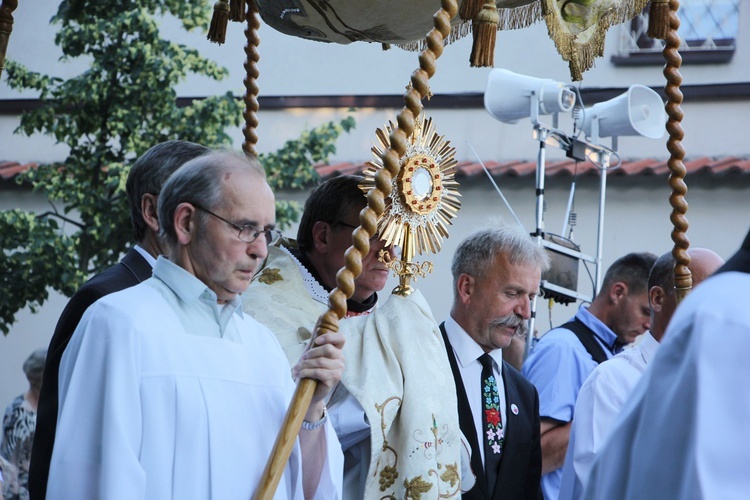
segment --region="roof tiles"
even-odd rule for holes
[[[702,157],[683,160],[687,174],[705,174],[714,176],[741,175],[750,174],[750,157],[729,156],[716,158]],[[619,168],[610,171],[611,176],[644,176],[665,175],[669,173],[667,162],[655,159],[637,159],[635,160],[623,160]],[[491,160],[484,162],[485,167],[489,170],[493,177],[521,177],[536,175],[536,160],[517,160],[495,161]],[[598,168],[588,161],[576,164],[575,160],[565,159],[546,162],[545,170],[546,176],[598,176]],[[365,168],[365,163],[339,162],[340,163],[320,164],[315,167],[318,174],[323,178],[339,175],[361,173]],[[30,168],[35,168],[37,163],[20,163],[12,161],[0,161],[0,183],[9,183],[19,174]],[[480,162],[462,161],[457,163],[457,177],[471,177],[485,174]]]
[[[734,157],[715,158],[705,157],[683,160],[687,174],[706,174],[716,176],[750,174],[750,158]],[[619,167],[610,171],[610,175],[631,177],[640,176],[666,175],[670,172],[666,161],[654,159],[637,159],[635,160],[623,160]],[[493,177],[521,177],[536,174],[536,161],[522,160],[509,160],[507,161],[490,161],[484,162],[485,167],[489,170]],[[547,161],[545,168],[546,176],[598,175],[598,168],[590,162],[582,162],[577,164],[573,159]],[[361,173],[365,167],[364,163],[341,162],[315,166],[316,170],[322,178],[337,175]],[[485,174],[480,162],[463,161],[457,163],[457,177],[471,177]]]

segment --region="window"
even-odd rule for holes
[[[678,12],[681,23],[678,32],[681,42],[680,53],[683,59],[683,64],[725,63],[730,61],[734,53],[739,26],[739,12],[740,0],[682,0]],[[614,65],[630,65],[663,64],[662,52],[665,41],[652,39],[647,36],[649,5],[629,23],[624,24],[621,29],[617,54],[611,58]]]

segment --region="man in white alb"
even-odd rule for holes
[[[241,311],[240,295],[247,287],[276,233],[274,198],[258,161],[229,153],[213,153],[188,162],[170,177],[160,195],[158,205],[162,233],[170,244],[169,257],[159,256],[150,280],[97,301],[86,312],[67,347],[60,366],[59,415],[47,497],[53,499],[188,499],[193,498],[248,499],[255,491],[295,388],[284,353],[271,332]],[[342,334],[332,332],[319,338],[292,371],[294,377],[319,380],[296,446],[282,476],[275,498],[340,498],[342,459],[338,441],[328,422],[323,401],[343,373]]]
[[[605,363],[600,364],[585,381],[577,398],[569,445],[565,459],[559,500],[576,499],[580,497],[588,481],[588,477],[595,458],[604,443],[629,396],[655,354],[677,305],[674,287],[674,272],[675,260],[670,251],[658,258],[650,272],[648,283],[649,302],[651,307],[651,327],[636,347],[624,351]],[[694,287],[714,272],[725,262],[715,252],[703,248],[692,248],[687,251],[691,259],[689,267]]]
[[[583,498],[592,500],[657,498],[684,499],[745,499],[750,491],[750,476],[747,472],[750,456],[748,444],[747,418],[750,413],[750,393],[746,389],[746,381],[750,375],[750,310],[746,297],[750,287],[750,232],[739,251],[723,266],[680,303],[666,331],[664,341],[615,422],[610,436],[596,457]]]

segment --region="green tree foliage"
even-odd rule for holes
[[[348,132],[355,127],[355,121],[353,117],[349,116],[336,123],[332,122],[326,123],[310,130],[304,131],[298,139],[288,141],[278,150],[271,154],[260,154],[259,159],[266,170],[268,183],[274,191],[302,189],[319,179],[313,167],[316,164],[327,161],[331,154],[335,153],[335,141],[343,131]],[[296,201],[276,200],[276,214],[277,224],[283,229],[287,227],[291,221],[297,221],[301,209]]]
[[[51,210],[41,215],[16,210],[0,211],[0,330],[7,335],[18,311],[27,306],[34,312],[47,300],[49,288],[70,296],[91,275],[113,265],[132,240],[124,185],[132,162],[154,144],[171,139],[182,139],[214,147],[231,147],[231,140],[224,129],[241,124],[242,102],[230,93],[194,101],[186,106],[178,107],[175,86],[191,75],[201,75],[220,81],[228,70],[201,56],[197,50],[163,39],[159,33],[158,16],[172,16],[180,20],[185,30],[207,27],[212,9],[208,0],[189,2],[181,0],[64,0],[51,22],[60,26],[55,42],[63,51],[63,62],[85,56],[91,63],[86,71],[67,80],[35,72],[8,60],[5,71],[8,86],[15,89],[31,89],[39,92],[41,106],[23,114],[17,132],[26,135],[45,133],[71,150],[63,163],[38,166],[18,178],[51,201]],[[329,123],[304,133],[299,140],[291,140],[277,153],[262,156],[273,189],[300,188],[316,179],[311,163],[325,161],[335,151],[334,142],[340,133],[354,126],[353,118],[346,118],[340,123]],[[277,208],[279,225],[283,228],[298,217],[299,206],[281,202]]]

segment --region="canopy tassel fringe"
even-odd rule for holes
[[[669,0],[652,0],[649,13],[649,17],[648,36],[654,39],[666,39],[670,26],[670,11]]]
[[[494,56],[496,39],[500,17],[496,6],[494,0],[486,0],[475,20],[472,26],[473,36],[473,44],[470,59],[470,63],[471,67],[492,67],[494,64]]]
[[[459,9],[459,17],[463,20],[471,20],[476,19],[480,12],[481,12],[484,0],[463,0]]]
[[[230,7],[229,14],[229,20],[233,22],[246,22],[246,4],[245,0],[230,0],[229,7]]]
[[[230,10],[228,0],[218,0],[214,5],[213,12],[207,37],[208,40],[215,43],[222,44],[225,42]]]

